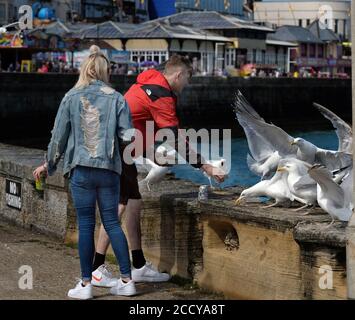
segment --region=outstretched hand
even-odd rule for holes
[[[206,174],[214,178],[218,183],[222,183],[225,180],[226,174],[221,168],[215,167],[209,164],[205,164],[200,168],[206,172]]]

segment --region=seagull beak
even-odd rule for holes
[[[284,167],[278,167],[277,170],[277,172],[285,172],[286,170],[286,168]]]
[[[244,196],[240,196],[235,202],[235,205],[238,206],[240,205],[242,201],[245,197]]]
[[[290,146],[297,145],[297,142],[293,141],[289,144],[292,145]]]

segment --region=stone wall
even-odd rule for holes
[[[338,223],[327,229],[323,228],[331,221],[330,216],[318,209],[313,214],[305,216],[286,208],[274,208],[264,209],[261,203],[250,203],[236,207],[233,200],[241,192],[241,188],[229,188],[225,190],[216,190],[210,193],[209,200],[204,202],[197,202],[198,186],[188,182],[177,180],[169,175],[159,184],[152,186],[152,191],[143,190],[144,208],[141,221],[143,235],[142,239],[145,255],[161,270],[195,281],[202,287],[217,292],[222,292],[227,297],[235,299],[346,299],[346,267],[345,248],[346,242],[345,231],[346,223]],[[0,144],[0,218],[11,221],[26,228],[34,228],[55,237],[60,241],[76,243],[78,233],[75,212],[66,182],[61,175],[61,164],[55,175],[47,179],[47,185],[42,197],[33,187],[32,170],[42,161],[43,151]],[[5,179],[17,180],[22,186],[22,210],[17,210],[6,205],[5,196]]]

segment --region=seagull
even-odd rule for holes
[[[270,180],[263,180],[259,182],[253,186],[247,189],[243,190],[239,197],[235,202],[236,205],[240,205],[243,200],[247,198],[265,196],[275,199],[275,203],[267,206],[264,208],[268,208],[276,206],[280,204],[288,203],[295,200],[288,186],[287,180],[287,176],[282,173],[277,171],[274,175]]]
[[[284,131],[284,130],[272,124],[266,123],[264,119],[254,110],[246,100],[240,91],[238,89],[233,106],[236,117],[239,123],[243,128],[246,135],[250,153],[247,158],[248,165],[251,171],[260,176],[262,181],[266,177],[270,177],[276,171],[279,162],[282,157],[288,157],[292,156],[296,157],[297,150],[297,146],[291,144],[295,139]]]
[[[176,150],[169,146],[161,145],[156,148],[155,155],[156,162],[160,164],[170,164],[170,165],[179,163],[179,161],[185,162],[181,156],[176,152]],[[221,158],[223,159],[215,160],[206,160],[206,164],[209,164],[224,171],[225,171],[226,165],[227,164],[226,159]],[[205,172],[203,172],[203,175],[208,178],[211,189],[213,189],[212,178]]]
[[[160,145],[156,148],[155,153],[155,158],[157,163],[162,165],[169,164],[171,165],[176,164],[179,158],[179,156],[175,149],[171,148],[173,147],[162,145]]]
[[[338,137],[339,143],[338,151],[342,151],[348,153],[352,153],[353,149],[352,148],[352,127],[334,113],[325,107],[317,103],[313,103],[314,107],[326,118],[331,121],[333,126],[336,130],[336,133]]]
[[[317,183],[317,198],[319,206],[332,217],[332,221],[327,227],[331,226],[335,222],[335,218],[342,221],[349,221],[352,214],[353,207],[352,198],[353,183],[352,178],[352,169],[341,182],[340,185],[333,181],[331,172],[324,166],[320,165],[314,165],[308,170],[309,174]]]
[[[139,157],[135,159],[134,160],[138,168],[142,168],[146,170],[148,173],[145,178],[140,181],[139,182],[139,186],[146,184],[148,190],[151,191],[150,186],[152,184],[154,184],[160,182],[168,172],[169,171],[169,167],[165,167],[161,166],[158,165],[148,158]]]
[[[247,161],[250,170],[263,178],[271,175],[276,169],[281,158],[288,158],[292,157],[307,162],[312,165],[319,163],[324,165],[330,170],[336,170],[351,165],[352,161],[352,154],[342,151],[327,150],[319,148],[305,139],[299,138],[295,138],[288,134],[282,129],[270,123],[266,123],[264,119],[253,109],[243,96],[240,91],[238,91],[233,105],[237,120],[243,128],[246,135],[250,152]]]
[[[307,163],[303,161],[294,158],[281,159],[277,171],[280,172],[285,172],[287,177],[287,181],[288,187],[295,200],[304,204],[303,206],[294,211],[299,211],[309,206],[315,207],[317,203],[317,185],[313,179],[309,176],[308,171],[312,166]],[[305,213],[308,214],[309,212]]]

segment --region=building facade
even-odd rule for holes
[[[350,20],[351,0],[318,1],[296,0],[291,1],[279,0],[266,0],[254,2],[254,21],[257,23],[262,23],[267,24],[275,28],[284,25],[291,25],[295,26],[306,27],[311,24],[314,20],[318,19],[330,29],[340,36],[343,41],[349,40],[350,36],[351,24]]]
[[[214,0],[175,0],[175,6],[177,12],[194,10],[201,10],[214,11],[226,14],[230,14],[242,17],[244,14],[243,7],[247,0],[222,0],[218,1]]]
[[[291,72],[307,69],[311,69],[316,72],[324,73],[330,75],[334,75],[339,73],[350,74],[351,58],[344,55],[343,49],[338,35],[335,34],[332,30],[328,29],[318,20],[314,21],[306,28],[298,26],[282,26],[278,28],[274,34],[268,34],[268,41],[287,41],[298,45],[289,48],[289,60],[287,70]]]

